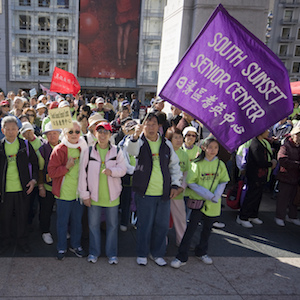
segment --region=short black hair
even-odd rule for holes
[[[152,112],[148,114],[147,114],[142,121],[142,123],[143,123],[154,118],[156,119],[158,124],[159,124],[159,120],[157,115],[153,112]]]

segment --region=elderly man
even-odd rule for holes
[[[1,202],[0,203],[0,223],[1,247],[0,252],[4,253],[9,247],[12,230],[11,229],[11,221],[14,214],[16,218],[16,230],[17,242],[22,251],[29,253],[30,249],[27,243],[27,223],[29,204],[29,195],[33,190],[38,177],[38,162],[36,154],[31,145],[23,140],[17,137],[19,130],[16,118],[12,116],[7,116],[2,119],[1,123],[2,127],[1,129],[5,137],[0,142],[0,176],[3,180],[0,181]]]
[[[166,237],[168,232],[170,211],[170,198],[176,197],[178,193],[178,189],[182,175],[179,164],[179,160],[172,146],[171,142],[162,137],[158,133],[159,126],[157,117],[154,113],[150,113],[146,118],[144,125],[136,125],[134,134],[126,140],[124,150],[130,154],[138,158],[133,176],[132,188],[135,193],[135,199],[137,207],[138,222],[137,231],[137,264],[146,266],[148,254],[153,259],[157,265],[162,266],[166,265],[166,261],[163,259],[166,249]]]

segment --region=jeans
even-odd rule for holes
[[[101,218],[101,211],[104,207],[93,205],[88,208],[89,235],[89,254],[94,256],[99,257],[101,253],[101,232],[100,228]],[[111,207],[105,207],[106,217],[106,253],[107,257],[117,256],[118,238],[118,206]]]
[[[66,200],[56,199],[57,207],[57,240],[58,238],[57,245],[57,251],[67,251],[67,233],[69,221],[70,219],[70,244],[72,248],[77,248],[81,246],[82,224],[83,205],[81,205],[79,201],[73,200],[72,201]]]
[[[137,208],[137,214],[138,218],[137,225],[137,257],[147,257],[149,253],[154,257],[162,257],[165,255],[166,247],[166,238],[168,231],[169,226],[170,210],[170,200],[164,200],[159,196],[142,196],[135,193],[135,197]]]
[[[207,254],[209,237],[210,237],[212,225],[215,221],[217,217],[209,217],[204,214],[199,210],[192,209],[190,220],[188,224],[179,248],[178,253],[175,257],[182,262],[186,262],[188,259],[188,253],[193,235],[197,229],[198,224],[202,219],[202,223],[203,227],[201,232],[199,244],[195,247],[195,255],[199,257]]]

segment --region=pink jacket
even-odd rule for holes
[[[101,163],[101,159],[98,151],[95,144],[86,149],[82,154],[80,163],[80,167],[78,189],[80,196],[83,200],[90,198],[98,203],[99,189],[99,178]],[[116,146],[111,146],[110,144],[109,150],[106,155],[105,160],[105,164],[106,168],[112,170],[112,175],[108,177],[108,185],[110,197],[110,201],[114,201],[120,196],[122,189],[121,177],[125,176],[127,169],[126,164],[122,150],[118,150]],[[92,147],[90,152],[90,147]]]

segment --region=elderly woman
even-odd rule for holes
[[[122,189],[121,178],[126,174],[127,166],[122,151],[115,146],[110,145],[109,139],[110,139],[112,130],[111,125],[107,122],[101,122],[96,126],[96,130],[97,143],[84,152],[80,165],[79,186],[79,191],[84,203],[88,208],[89,236],[89,252],[88,261],[92,263],[96,263],[101,251],[101,234],[100,229],[101,215],[101,211],[105,206],[106,220],[106,253],[109,264],[118,264],[117,251],[118,229],[118,207],[120,203],[120,196]]]
[[[258,218],[258,214],[259,208],[263,193],[263,188],[265,184],[269,181],[272,169],[274,169],[277,163],[276,159],[272,159],[273,155],[271,147],[267,139],[270,130],[266,130],[256,137],[252,139],[247,157],[247,161],[246,176],[248,189],[246,193],[244,201],[241,208],[240,213],[237,217],[236,222],[246,228],[253,228],[252,222],[254,224],[260,225],[264,222]]]
[[[33,126],[35,135],[39,136],[41,135],[40,130],[40,128],[39,128],[41,124],[36,118],[36,112],[34,108],[30,107],[25,109],[24,108],[23,114],[24,114],[28,117],[29,121],[32,125]]]
[[[179,187],[180,193],[178,196],[171,200],[170,205],[171,214],[173,219],[176,235],[176,245],[179,246],[180,244],[186,229],[186,210],[183,193],[187,185],[185,180],[187,173],[190,168],[190,162],[187,153],[182,150],[181,146],[183,142],[183,136],[180,130],[176,127],[172,127],[167,130],[165,137],[170,140],[177,155],[180,161],[180,168],[183,175],[183,180],[182,185],[183,186]]]
[[[70,220],[70,232],[71,238],[70,242],[71,246],[69,250],[79,257],[84,257],[84,252],[81,246],[81,241],[82,227],[81,220],[83,212],[83,207],[80,203],[77,190],[79,173],[79,164],[82,152],[88,147],[85,141],[80,135],[80,126],[77,121],[73,121],[73,128],[64,128],[64,136],[61,143],[54,148],[51,154],[48,166],[48,173],[52,180],[52,192],[56,198],[57,208],[57,236],[58,240],[57,245],[57,259],[60,260],[64,259],[67,248],[67,232],[69,220]]]
[[[297,206],[293,204],[297,192],[300,175],[300,127],[297,126],[292,129],[291,133],[291,137],[287,138],[284,143],[280,148],[278,154],[278,159],[280,167],[277,177],[279,181],[279,192],[277,197],[276,214],[275,221],[278,226],[285,226],[284,220],[285,220],[294,224],[300,226],[300,221],[297,217]],[[287,207],[288,209],[288,215],[287,212]]]
[[[182,149],[188,154],[189,158],[190,162],[191,161],[197,157],[201,152],[201,149],[196,145],[195,144],[197,140],[198,136],[197,130],[196,128],[192,126],[185,127],[182,133],[184,138],[184,142],[182,146]]]

